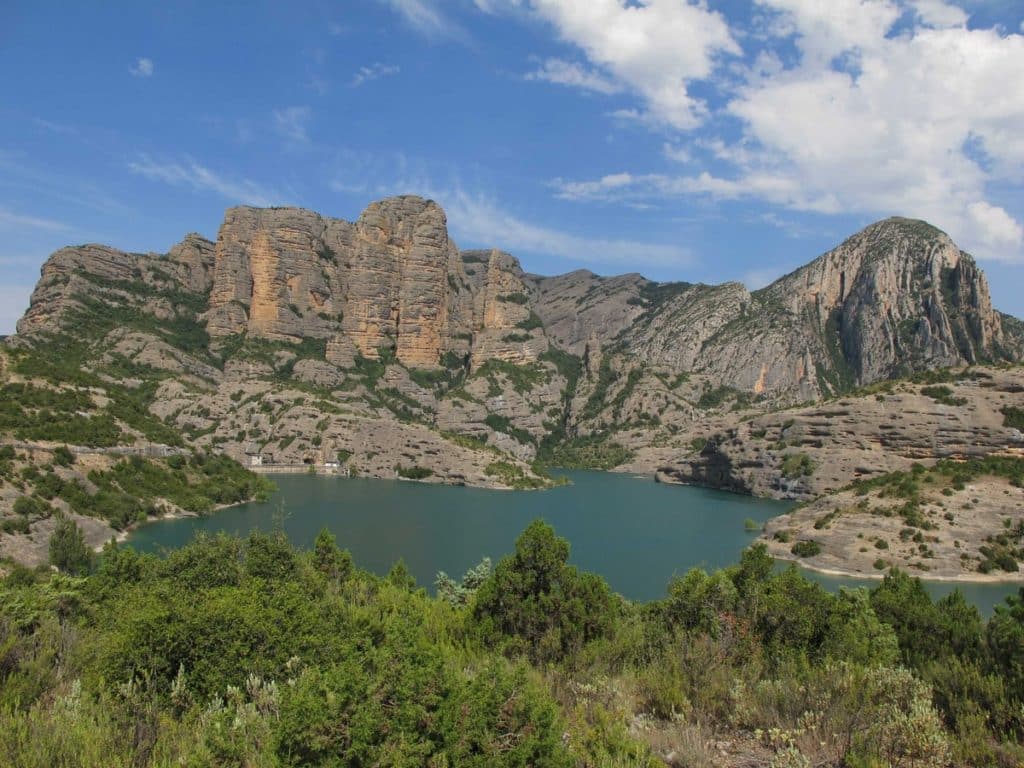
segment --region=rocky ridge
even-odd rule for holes
[[[905,467],[911,461],[1004,450],[1011,444],[992,399],[979,398],[968,410],[939,409],[916,389],[855,397],[856,389],[941,368],[1017,361],[1024,351],[1024,324],[992,309],[984,274],[946,235],[923,222],[892,218],[875,224],[793,273],[753,293],[739,284],[655,283],[635,274],[605,278],[583,270],[555,277],[526,274],[515,257],[497,250],[460,251],[448,235],[445,214],[435,202],[409,196],[375,202],[353,223],[294,208],[229,208],[215,242],[191,234],[166,254],[131,254],[95,244],[62,249],[49,258],[11,347],[42,355],[59,353],[92,374],[153,389],[147,408],[197,447],[227,454],[248,465],[335,467],[336,471],[380,477],[414,476],[425,481],[523,487],[545,484],[534,461],[656,472],[661,479],[804,500],[837,491],[861,474]],[[796,447],[807,451],[816,471],[793,478],[785,468]],[[893,429],[890,423],[897,409],[914,416]]]

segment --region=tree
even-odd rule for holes
[[[293,549],[284,534],[280,532],[269,534],[253,531],[246,542],[245,551],[245,569],[249,575],[271,581],[287,579],[294,574],[297,565]]]
[[[666,617],[671,624],[689,630],[696,630],[717,636],[723,614],[733,614],[736,610],[738,599],[737,590],[733,582],[723,570],[710,575],[700,568],[693,568],[682,577],[674,577],[668,587],[669,595],[665,603]]]
[[[435,582],[438,597],[455,606],[463,606],[470,603],[477,590],[491,574],[492,566],[490,558],[485,557],[478,565],[468,570],[464,575],[461,582],[458,582],[443,571],[438,572]]]
[[[392,567],[386,576],[386,580],[394,586],[401,589],[411,592],[415,591],[417,586],[415,578],[411,573],[403,559],[400,558]]]
[[[514,554],[501,560],[492,576],[478,588],[474,611],[474,617],[484,636],[494,641],[506,638],[512,640],[509,647],[513,651],[523,650],[534,660],[540,662],[555,661],[570,655],[592,640],[606,635],[611,631],[617,611],[615,602],[606,581],[592,574],[581,574],[568,564],[569,542],[555,534],[554,528],[537,519],[517,539]]]
[[[49,543],[49,562],[60,570],[67,573],[79,575],[87,573],[91,568],[93,553],[85,542],[82,530],[71,518],[61,513],[56,516],[56,526]]]
[[[1024,587],[1021,587],[1017,596],[1008,596],[1004,604],[997,607],[994,616],[990,619],[987,629],[987,640],[995,666],[1005,678],[1009,690],[1017,692],[1015,698],[1020,702],[1024,702]]]
[[[895,666],[899,659],[899,645],[893,628],[879,621],[871,605],[867,589],[850,590],[843,588],[834,604],[829,620],[823,647],[825,654],[833,659],[853,662],[865,666]]]
[[[319,532],[314,543],[313,558],[314,567],[329,578],[342,582],[346,581],[351,575],[354,569],[354,563],[349,552],[338,547],[334,536],[325,528]]]

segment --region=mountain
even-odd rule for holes
[[[992,309],[984,274],[945,234],[924,222],[894,218],[873,224],[814,261],[756,292],[737,284],[654,283],[636,274],[605,278],[583,270],[551,278],[524,273],[515,257],[499,251],[459,250],[448,234],[444,212],[435,202],[405,195],[371,204],[354,224],[296,208],[231,208],[214,242],[192,233],[166,254],[130,254],[97,244],[63,248],[50,257],[10,347],[46,350],[58,339],[84,368],[101,375],[160,381],[151,410],[195,441],[243,460],[302,465],[349,455],[350,469],[375,476],[392,476],[409,461],[436,480],[482,484],[539,481],[527,464],[538,456],[570,463],[618,464],[624,429],[640,426],[651,443],[698,423],[702,415],[750,405],[767,408],[820,401],[872,383],[936,368],[1020,359],[1022,324]],[[495,450],[509,466],[495,469]]]
[[[393,475],[402,456],[449,482],[501,483],[500,476],[483,474],[494,455],[476,456],[482,444],[518,459],[513,472],[532,477],[524,461],[574,439],[604,440],[630,426],[686,428],[707,414],[753,405],[772,408],[829,398],[878,381],[943,367],[1020,359],[1021,323],[992,309],[984,274],[944,233],[922,222],[893,218],[872,225],[834,249],[762,290],[750,292],[739,284],[654,283],[636,274],[605,278],[583,270],[555,277],[525,274],[515,258],[499,251],[460,251],[448,236],[444,212],[434,202],[407,196],[372,203],[355,224],[294,208],[229,209],[214,243],[192,233],[166,254],[130,254],[97,244],[65,248],[51,256],[10,347],[48,350],[59,340],[63,356],[98,374],[161,382],[151,410],[199,442],[239,458],[285,464],[320,463],[341,453],[353,456],[352,468],[373,475]]]
[[[221,456],[255,469],[303,469],[492,487],[541,488],[552,484],[546,466],[616,468],[683,482],[783,498],[829,500],[859,478],[910,470],[914,463],[1016,454],[1024,450],[1018,416],[1024,408],[1024,323],[993,310],[983,272],[945,234],[924,222],[893,218],[873,224],[807,265],[753,293],[740,284],[655,283],[635,273],[607,278],[582,270],[554,277],[525,274],[516,258],[498,250],[460,250],[449,237],[444,211],[432,201],[406,195],[372,203],[354,223],[295,208],[229,208],[214,242],[190,233],[166,254],[126,253],[100,244],[65,247],[49,257],[17,333],[0,345],[0,382],[8,407],[0,415],[0,554],[38,561],[56,508],[74,513],[93,543],[150,514],[198,511],[263,492],[233,464],[208,465],[204,456]],[[89,459],[60,464],[63,444]]]

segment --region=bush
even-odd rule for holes
[[[86,545],[83,532],[77,524],[70,518],[63,514],[58,514],[56,526],[49,542],[49,562],[61,571],[72,574],[83,574],[88,572],[91,567],[93,554],[90,548]]]
[[[538,520],[532,523],[517,540],[514,554],[500,560],[493,575],[479,587],[473,610],[474,619],[483,637],[506,645],[511,653],[525,653],[536,662],[557,661],[580,651],[587,642],[609,635],[617,613],[616,603],[605,581],[592,573],[581,574],[567,563],[569,552],[568,541],[557,536],[550,525]]]
[[[433,470],[421,466],[415,465],[407,467],[399,464],[396,467],[396,471],[399,477],[407,479],[421,480],[431,476],[434,474]]]
[[[795,543],[791,548],[791,553],[801,558],[813,557],[821,553],[821,545],[812,540],[802,540]]]

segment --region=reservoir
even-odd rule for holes
[[[486,556],[495,563],[513,549],[516,538],[534,518],[543,518],[571,543],[570,561],[580,569],[599,573],[618,592],[630,599],[644,601],[664,597],[669,579],[696,566],[711,570],[736,563],[743,549],[755,540],[759,531],[747,531],[746,520],[760,524],[790,508],[792,503],[748,497],[696,487],[667,485],[619,473],[564,470],[572,484],[545,491],[503,491],[396,481],[295,474],[274,476],[278,489],[267,502],[246,504],[219,511],[208,516],[159,521],[138,528],[128,540],[129,546],[148,553],[183,546],[199,532],[248,535],[249,531],[282,529],[294,545],[309,550],[318,532],[325,527],[336,536],[339,546],[348,549],[359,567],[383,575],[401,558],[420,584],[432,591],[437,571],[445,571],[456,579]],[[1016,584],[961,584],[962,592],[987,615],[1008,595],[1016,593]],[[878,582],[804,573],[834,591],[840,586],[870,586]],[[941,597],[956,586],[948,583],[926,583],[933,597]]]

